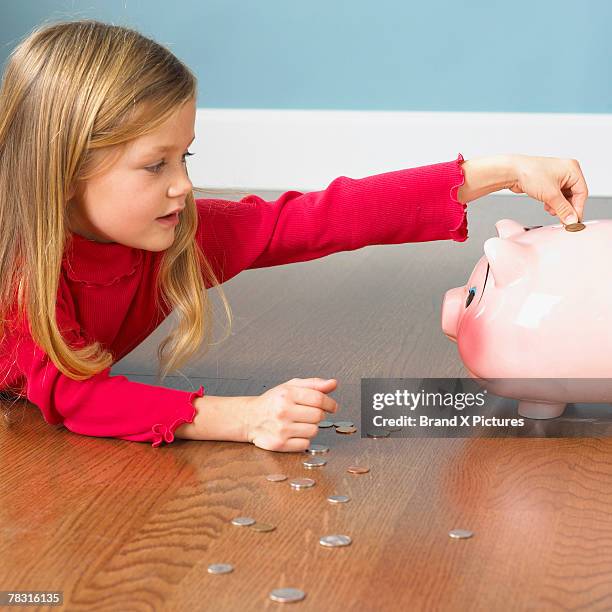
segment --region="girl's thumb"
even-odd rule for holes
[[[557,215],[565,224],[569,224],[578,222],[578,217],[573,207],[570,202],[569,203],[560,191],[552,200],[549,205],[553,207]]]
[[[296,378],[291,380],[290,383],[296,386],[309,387],[325,387],[329,386],[333,382],[337,381],[334,379],[324,379],[317,377],[314,377],[305,379]]]

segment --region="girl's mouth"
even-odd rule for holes
[[[176,225],[179,221],[179,217],[178,212],[176,212],[162,217],[158,217],[156,220],[165,225],[171,225],[169,226]]]

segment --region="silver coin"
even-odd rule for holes
[[[319,542],[322,546],[329,547],[337,547],[346,546],[350,545],[352,541],[350,537],[346,535],[340,534],[334,534],[332,535],[324,536],[320,538]]]
[[[237,518],[232,519],[231,523],[238,526],[249,526],[255,523],[256,522],[254,518],[248,517],[235,517]]]
[[[315,482],[313,479],[307,478],[297,478],[299,479],[294,479],[290,481],[291,488],[298,489],[308,488],[314,486]]]
[[[278,482],[283,481],[287,479],[287,476],[283,474],[270,474],[266,476],[266,480],[273,482]]]
[[[313,457],[303,461],[303,465],[307,468],[312,468],[325,466],[327,462],[325,459],[319,457]]]
[[[281,602],[293,602],[303,600],[305,597],[305,593],[299,589],[293,588],[280,588],[272,590],[269,594],[269,598],[274,601]]]
[[[215,574],[224,574],[232,572],[234,568],[231,564],[218,563],[216,564],[212,564],[208,566],[208,573]]]
[[[330,495],[332,496],[328,496],[327,500],[331,503],[335,504],[348,502],[350,499],[350,497],[346,495]]]
[[[382,438],[387,437],[391,434],[388,430],[382,429],[371,429],[366,432],[368,437],[375,438]]]
[[[355,424],[351,421],[337,421],[332,424],[336,427],[353,427],[354,425]]]
[[[403,428],[400,426],[389,426],[391,427],[386,427],[385,429],[390,432],[394,432],[401,431]]]
[[[449,536],[452,538],[460,539],[464,539],[469,538],[473,536],[473,532],[469,530],[461,529],[454,529],[450,531],[449,532]]]
[[[314,455],[320,454],[324,454],[329,452],[329,448],[323,445],[319,444],[311,444],[308,449],[304,452]]]
[[[323,420],[319,422],[318,425],[321,428],[326,428],[331,427],[335,424],[331,421],[327,420]]]

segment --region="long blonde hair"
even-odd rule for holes
[[[129,141],[156,128],[184,103],[196,97],[197,80],[193,73],[165,47],[131,29],[94,20],[45,23],[32,31],[11,53],[0,87],[0,276],[0,340],[14,308],[14,316],[27,319],[32,337],[62,373],[76,380],[84,380],[113,365],[113,355],[96,341],[86,346],[71,347],[63,337],[56,321],[56,303],[63,255],[69,237],[66,212],[70,188],[100,172],[100,166],[92,160],[101,153],[113,152]],[[193,192],[188,194],[173,245],[163,253],[155,299],[161,296],[166,314],[175,310],[179,323],[157,348],[162,379],[198,353],[207,351],[212,332],[212,305],[206,287],[217,288],[229,321],[226,337],[231,333],[232,312],[217,277],[195,240],[197,213]],[[245,193],[240,191],[193,188],[201,193]]]

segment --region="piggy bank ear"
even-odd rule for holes
[[[523,233],[527,230],[522,225],[515,221],[511,219],[500,219],[495,225],[497,232],[498,237],[503,238],[507,238],[519,234]]]
[[[485,255],[489,263],[496,287],[503,287],[512,283],[527,275],[528,269],[532,262],[533,254],[532,248],[527,245],[518,243],[512,240],[504,239],[498,237],[494,237],[485,241],[484,246]]]

